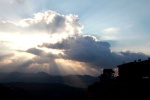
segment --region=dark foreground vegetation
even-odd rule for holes
[[[127,83],[117,82],[119,81],[112,82],[114,81],[110,82],[97,82],[92,85],[91,84],[88,88],[88,100],[150,100],[150,80],[145,80],[148,82],[142,82],[138,81],[140,82]]]
[[[0,86],[0,100],[87,100],[87,94],[86,89],[77,88],[68,86],[67,85],[59,84],[42,83],[1,83]]]
[[[103,70],[103,74],[101,74],[100,79],[101,81],[93,84],[88,87],[88,100],[150,100],[150,63],[150,58],[147,60],[142,61],[140,60],[124,64],[118,66],[118,70],[119,74],[118,77],[114,77],[114,73],[116,73],[111,69],[105,69]]]

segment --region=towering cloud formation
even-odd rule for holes
[[[2,21],[0,24],[0,31],[5,32],[18,32],[25,33],[38,32],[52,34],[67,34],[69,35],[80,34],[83,27],[78,21],[78,16],[76,15],[71,15],[73,14],[67,15],[62,15],[53,11],[47,11],[43,13],[38,13],[34,14],[34,18],[31,18],[20,20],[18,23],[9,21]]]
[[[16,42],[16,36],[21,36],[19,40],[15,43],[22,43],[22,46],[29,45],[37,41],[36,45],[39,47],[31,47],[26,50],[22,51],[21,50],[15,51],[15,54],[7,55],[0,55],[0,71],[11,71],[34,72],[43,71],[47,72],[51,74],[89,74],[93,75],[99,73],[100,68],[115,68],[119,64],[123,64],[121,63],[126,62],[133,61],[139,59],[146,59],[149,57],[142,53],[136,53],[128,51],[120,52],[115,52],[111,51],[110,45],[108,42],[100,41],[95,37],[90,35],[86,35],[82,34],[82,30],[83,26],[79,23],[77,15],[62,15],[56,12],[52,11],[45,11],[47,12],[34,14],[34,18],[23,19],[18,22],[6,21],[2,21],[0,24],[0,32],[3,38],[0,37],[0,43],[6,39],[8,43],[13,42],[13,38]],[[12,36],[11,38],[6,38],[5,34]],[[49,41],[48,42],[44,34],[48,37]],[[9,47],[13,49],[13,45]],[[20,3],[23,0],[19,0]],[[33,38],[29,38],[33,35]],[[116,31],[114,30],[111,29],[111,31]],[[41,42],[41,37],[43,39]],[[36,36],[41,36],[39,37]]]
[[[63,40],[59,42],[54,44],[50,43],[44,43],[38,47],[44,47],[52,49],[63,49],[65,54],[63,57],[64,59],[68,59],[72,60],[86,63],[86,64],[91,66],[95,68],[113,68],[117,66],[117,65],[122,63],[125,62],[133,61],[137,59],[146,59],[149,57],[142,53],[136,53],[128,51],[121,52],[115,53],[117,52],[112,52],[110,49],[110,44],[107,42],[100,41],[95,38],[97,37],[85,35],[80,35],[82,36],[70,37],[66,38],[68,39],[63,39]]]

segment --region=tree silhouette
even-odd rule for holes
[[[112,70],[114,69],[103,69],[103,72],[100,76],[100,81],[109,81],[114,77],[114,73],[116,73]]]

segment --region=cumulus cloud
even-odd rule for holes
[[[26,51],[27,52],[33,54],[39,56],[37,55],[41,56],[45,54],[45,52],[39,49],[35,48],[31,48]]]
[[[49,41],[54,43],[63,38],[67,38],[68,36],[72,36],[81,34],[82,33],[83,25],[80,24],[78,16],[76,15],[71,14],[65,15],[60,14],[54,11],[48,10],[50,11],[41,12],[37,13],[36,12],[32,18],[28,18],[22,19],[18,21],[12,21],[8,20],[0,21],[0,35],[1,33],[0,41],[10,41],[8,42],[15,44],[13,45],[11,44],[12,49],[16,49],[18,46],[18,50],[20,48],[25,49],[35,46],[43,42]],[[33,41],[33,37],[34,39],[36,41]],[[26,41],[27,40],[29,41]]]
[[[132,52],[128,50],[126,51],[116,52],[112,52],[110,48],[110,44],[107,42],[97,40],[96,37],[88,35],[81,35],[79,36],[69,37],[60,41],[56,43],[44,43],[37,48],[31,48],[23,52],[29,53],[34,55],[35,56],[29,59],[25,59],[24,56],[11,58],[12,59],[7,59],[11,56],[7,55],[9,56],[5,59],[3,55],[0,58],[4,60],[1,62],[0,69],[2,71],[10,71],[8,72],[14,71],[31,72],[35,72],[44,71],[48,73],[58,75],[58,74],[62,75],[71,74],[88,74],[92,75],[96,74],[99,75],[99,73],[100,69],[105,68],[116,68],[117,65],[128,62],[140,59],[146,59],[149,57],[148,56],[142,53],[138,53]],[[55,51],[56,50],[62,50],[64,54],[59,53],[55,54],[49,51],[47,53],[43,48],[51,49]],[[11,68],[8,67],[12,66],[11,67]]]
[[[79,22],[78,20],[79,20],[77,15],[71,15],[73,14],[67,15],[62,15],[56,12],[50,10],[42,13],[36,13],[33,18],[29,18],[18,21],[20,22],[4,21],[0,22],[0,31],[3,32],[16,32],[30,34],[32,32],[44,33],[53,34],[67,34],[69,35],[80,34],[83,27]]]
[[[23,39],[17,39],[11,35],[14,40],[20,40],[15,42],[20,42],[23,46],[32,44],[36,39],[31,38],[32,34],[43,34],[49,34],[45,36],[47,36],[50,41],[39,44],[38,47],[31,47],[26,50],[22,51],[17,50],[19,54],[9,55],[4,55],[0,56],[0,71],[11,71],[34,72],[43,71],[47,72],[51,74],[87,74],[98,73],[99,69],[104,68],[114,68],[118,65],[124,62],[128,62],[133,61],[139,59],[146,59],[149,57],[142,53],[137,53],[129,51],[113,52],[111,50],[111,45],[107,42],[98,40],[96,37],[89,35],[83,35],[82,32],[83,25],[79,24],[79,20],[77,15],[63,15],[58,13],[50,10],[42,13],[36,13],[33,18],[29,18],[20,20],[19,22],[5,21],[0,22],[0,32],[3,34],[7,33],[8,34],[17,34],[18,37],[20,33]],[[119,29],[113,28],[103,30],[107,33],[116,33]],[[23,52],[28,53],[23,56],[19,55]],[[25,38],[25,35],[21,34],[29,34],[30,38],[29,37]],[[20,0],[16,2],[23,2]],[[46,38],[44,36],[43,42]],[[1,42],[2,45],[5,42]],[[1,35],[4,37],[6,35]],[[0,42],[2,39],[0,37]],[[53,38],[55,41],[54,43]],[[6,37],[8,40],[7,36]],[[28,54],[33,54],[31,55]]]
[[[118,64],[122,64],[124,62],[135,61],[133,60],[140,59],[147,59],[148,57],[148,56],[142,53],[137,53],[129,51],[115,52],[111,52],[110,45],[108,42],[99,41],[95,38],[97,37],[82,35],[81,36],[73,37],[68,37],[67,39],[63,39],[63,40],[58,42],[58,43],[53,44],[49,43],[44,43],[39,47],[44,47],[54,49],[63,49],[65,54],[64,59],[67,59],[82,62],[86,63],[88,66],[92,66],[94,68],[113,68],[117,66]]]
[[[42,34],[40,38],[41,39],[43,34],[49,34],[50,44],[58,39],[70,36],[75,36],[80,34],[83,27],[79,22],[78,16],[76,15],[68,14],[70,15],[62,15],[54,11],[48,11],[44,12],[42,13],[36,13],[33,18],[29,18],[23,19],[18,22],[8,21],[1,21],[0,24],[0,33],[4,37],[0,38],[1,42],[2,40],[1,45],[5,39],[5,42],[7,39],[8,43],[19,43],[21,42],[23,46],[32,44],[38,40],[39,36],[36,40],[36,36],[37,34],[38,34]],[[51,74],[55,74],[59,72],[58,69],[64,70],[63,69],[63,67],[65,67],[62,63],[60,59],[61,59],[62,55],[61,53],[54,54],[51,52],[45,52],[44,50],[36,48],[37,47],[33,47],[26,50],[27,51],[18,50],[16,51],[20,54],[14,54],[12,58],[12,55],[11,57],[6,55],[2,56],[0,56],[1,63],[0,68],[1,71],[12,72],[10,71],[15,71],[32,72],[45,71]],[[24,0],[15,0],[11,2],[7,1],[2,3],[10,2],[8,3],[11,4],[15,2],[19,3],[23,3]],[[67,69],[63,71],[59,71],[65,74],[65,73],[68,74]],[[29,53],[22,56],[17,56],[23,53],[24,52]],[[34,36],[35,36],[35,38],[33,42],[33,38],[29,39]],[[31,59],[29,54],[33,54]],[[69,67],[71,65],[65,65]],[[46,39],[45,37],[42,41]],[[57,52],[53,50],[53,52],[55,52],[56,53]],[[60,63],[57,64],[56,61]],[[29,37],[26,36],[29,35]],[[27,35],[22,35],[25,34]],[[34,35],[31,34],[36,34]],[[64,61],[67,62],[69,61]]]

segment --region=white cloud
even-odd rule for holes
[[[13,45],[8,45],[14,49],[14,46],[22,45],[23,48],[27,46],[26,51],[24,48],[25,55],[20,56],[23,52],[19,51],[21,47],[18,47],[18,54],[5,55],[0,56],[0,70],[3,71],[9,71],[7,72],[15,71],[32,72],[45,71],[51,74],[72,74],[92,74],[92,72],[97,73],[98,69],[105,68],[113,68],[124,61],[131,61],[137,59],[143,59],[147,58],[147,55],[141,53],[127,52],[128,51],[116,53],[111,51],[110,46],[108,42],[99,41],[96,37],[88,35],[82,35],[83,25],[80,24],[78,16],[73,14],[65,15],[60,14],[54,11],[48,10],[50,11],[36,13],[33,18],[29,18],[23,19],[17,22],[9,21],[4,21],[0,22],[0,32],[1,34],[0,41],[8,41],[6,42],[1,42],[1,44],[8,43],[6,44],[13,43]],[[102,34],[104,39],[112,39],[116,38],[119,28],[112,27],[104,29]],[[36,48],[37,44],[40,46]],[[47,53],[45,50],[46,47]]]
[[[102,32],[107,33],[117,33],[119,30],[119,28],[111,27],[109,28],[103,29]]]
[[[9,21],[1,21],[0,24],[0,35],[1,33],[0,41],[9,41],[13,43],[12,47],[17,46],[19,47],[17,48],[23,48],[21,45],[27,48],[41,44],[38,42],[45,42],[49,41],[53,43],[55,43],[63,38],[67,38],[68,36],[72,36],[81,34],[82,32],[83,27],[79,22],[78,16],[76,15],[68,14],[70,15],[62,15],[54,11],[48,10],[50,11],[36,13],[33,18],[29,18],[23,19],[17,22]],[[34,42],[33,40],[34,37]],[[48,35],[50,36],[47,36]],[[49,39],[50,38],[52,39]],[[22,45],[23,44],[25,45]]]
[[[34,18],[29,18],[23,19],[17,22],[7,21],[2,21],[0,24],[1,29],[0,31],[5,32],[12,32],[25,33],[27,34],[33,32],[42,32],[50,34],[60,34],[64,33],[72,35],[75,34],[80,34],[83,27],[79,22],[78,17],[77,15],[71,15],[73,14],[67,15],[62,15],[56,12],[50,10],[42,13],[38,13],[34,14]]]
[[[109,27],[111,28],[106,28],[101,31],[101,39],[104,40],[116,40],[117,39],[119,35],[118,34],[120,30],[119,28],[113,27]]]

